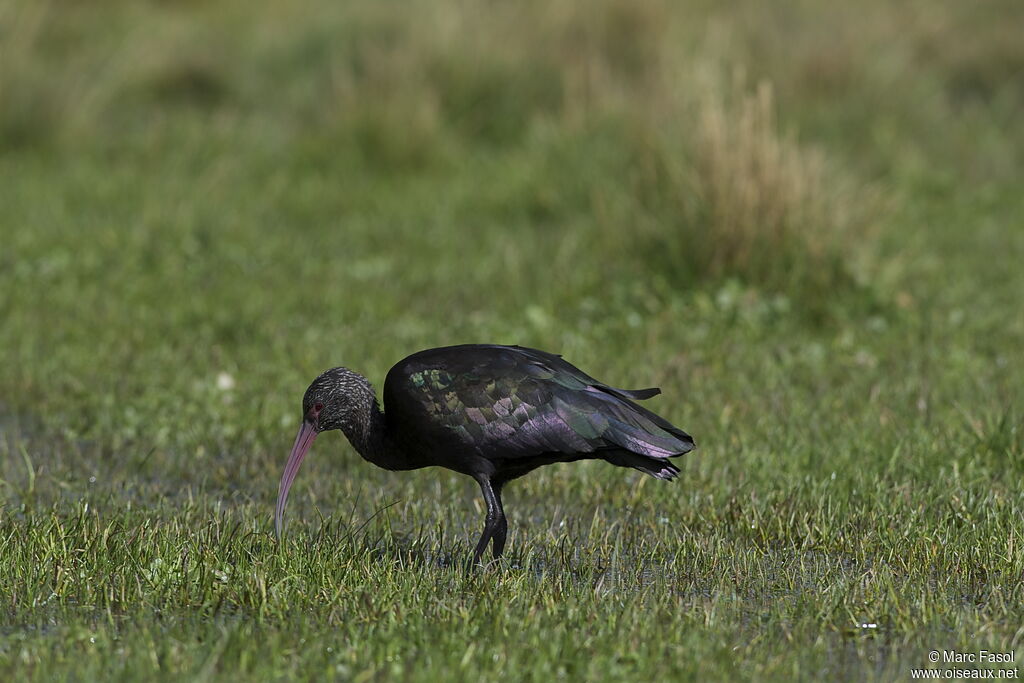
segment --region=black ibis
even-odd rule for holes
[[[344,367],[329,369],[314,380],[303,395],[302,421],[281,480],[274,519],[279,539],[289,490],[305,456],[319,433],[340,429],[364,459],[387,470],[409,470],[438,465],[473,477],[480,485],[487,509],[485,526],[472,560],[477,564],[492,539],[494,558],[500,557],[506,542],[507,524],[501,501],[502,486],[542,465],[596,458],[621,467],[631,467],[659,479],[672,480],[680,470],[667,459],[690,452],[696,445],[690,436],[661,417],[633,403],[660,394],[659,388],[628,390],[613,388],[591,377],[557,355],[518,346],[486,345],[460,345],[420,351],[399,362],[387,373],[383,389],[384,411],[380,408],[373,388],[364,377]]]

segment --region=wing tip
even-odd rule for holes
[[[645,400],[661,394],[661,389],[657,387],[643,389],[630,391],[630,394],[635,398],[639,400]]]
[[[657,387],[633,390],[623,389],[611,387],[604,387],[605,389],[615,393],[622,397],[634,400],[645,400],[661,394],[661,389]]]
[[[685,447],[677,453],[672,457],[684,455],[691,452],[696,449],[696,445],[692,438],[682,442]]]

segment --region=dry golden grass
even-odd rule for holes
[[[773,90],[769,82],[760,82],[750,93],[737,86],[732,93],[709,92],[702,98],[694,140],[696,187],[706,220],[703,231],[710,245],[706,256],[708,269],[711,274],[751,273],[764,268],[764,256],[799,249],[803,258],[820,265],[837,245],[838,217],[849,212],[827,189],[824,156],[818,151],[801,147],[793,135],[781,132],[776,120]]]

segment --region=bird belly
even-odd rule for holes
[[[414,431],[403,432],[415,434],[415,438],[402,440],[400,446],[411,469],[433,466],[437,466],[472,476],[478,473],[493,474],[493,465],[471,442],[467,442],[463,435],[457,431],[444,426],[436,425],[427,426],[421,425]]]

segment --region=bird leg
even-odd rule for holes
[[[473,564],[479,563],[488,544],[493,538],[493,556],[497,559],[501,554],[505,544],[507,532],[507,521],[504,514],[500,497],[500,485],[495,487],[487,476],[482,475],[476,478],[480,485],[488,509],[486,517],[484,530],[474,552]]]
[[[493,546],[493,557],[496,559],[502,555],[506,541],[507,533],[507,520],[504,513],[501,498],[501,483],[492,484],[499,514],[496,526],[492,534]]]

